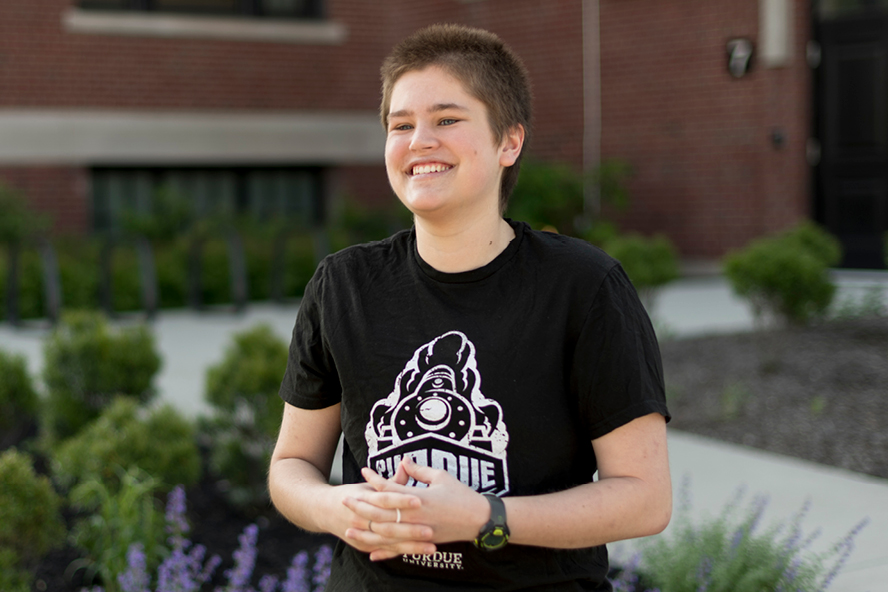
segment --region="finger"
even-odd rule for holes
[[[403,554],[394,551],[386,550],[376,550],[371,552],[369,556],[371,561],[382,561],[394,558]]]
[[[402,487],[400,491],[387,491],[362,493],[356,496],[350,496],[344,499],[343,503],[350,499],[349,503],[358,502],[362,502],[380,508],[393,510],[397,508],[404,510],[419,508],[422,504],[421,500],[415,493],[416,489]]]
[[[403,467],[407,475],[417,481],[430,484],[437,478],[440,478],[442,473],[449,476],[450,474],[442,470],[429,467],[415,463],[410,456],[406,456],[399,465],[399,469]]]
[[[345,532],[345,536],[351,545],[368,552],[374,550],[383,548],[403,553],[424,553],[435,546],[429,540],[432,536],[432,530],[429,526],[417,525],[409,525],[390,523],[374,523],[372,525],[372,531],[359,528],[348,528]]]
[[[370,552],[370,561],[382,561],[395,558],[396,557],[407,554],[415,554],[413,553],[406,553],[399,551],[395,551],[387,549],[380,549]],[[431,555],[435,553],[437,549],[433,544],[425,552],[417,554],[426,555]]]
[[[351,526],[362,528],[366,527],[366,520],[383,523],[388,522],[398,523],[400,518],[400,522],[410,522],[407,510],[419,508],[418,500],[398,494],[381,494],[368,498],[361,499],[350,497],[344,499],[342,503],[354,513],[355,518]]]
[[[398,465],[395,475],[391,479],[392,482],[401,485],[406,486],[409,481],[409,476],[403,466],[403,459]]]
[[[433,537],[433,529],[427,525],[407,523],[383,522],[372,521],[371,530],[364,530],[360,528],[353,528],[348,530],[356,530],[355,538],[364,542],[385,544],[389,543],[410,541],[419,542],[429,542]]]
[[[369,485],[374,488],[377,492],[396,492],[407,495],[415,496],[415,488],[405,486],[409,477],[405,472],[402,476],[403,483],[396,481],[395,478],[391,479],[384,479],[369,468],[363,468],[362,474]],[[415,504],[407,507],[419,507],[420,500],[417,496]]]

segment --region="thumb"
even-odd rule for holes
[[[410,477],[407,473],[404,467],[404,463],[403,461],[399,463],[395,474],[390,480],[395,483],[401,485],[407,485]]]
[[[400,465],[399,470],[403,468],[407,476],[419,482],[430,484],[435,480],[435,477],[442,471],[427,466],[418,464],[409,456],[405,456]]]

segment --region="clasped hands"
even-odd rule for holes
[[[369,468],[362,468],[362,474],[367,482],[352,488],[342,502],[350,512],[344,535],[344,541],[359,550],[368,552],[372,561],[379,561],[405,554],[433,554],[436,550],[436,543],[473,540],[490,516],[489,504],[482,496],[445,471],[416,464],[409,456],[405,456],[399,464],[395,475],[387,480]],[[410,479],[429,485],[421,488],[406,485]]]

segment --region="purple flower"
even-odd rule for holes
[[[752,504],[753,506],[753,514],[747,527],[747,531],[750,535],[755,531],[759,524],[766,508],[769,502],[768,496],[764,495],[757,495],[754,499]]]
[[[637,585],[639,577],[636,571],[641,558],[640,553],[634,553],[628,562],[622,568],[616,579],[612,582],[613,586],[614,592],[635,592],[635,586]]]
[[[278,578],[274,576],[268,575],[264,575],[260,580],[259,584],[259,588],[260,592],[274,592],[278,585]]]
[[[710,557],[707,556],[702,559],[698,568],[697,579],[700,583],[696,592],[706,592],[710,583],[710,576],[712,568],[712,561]]]
[[[158,585],[157,592],[197,592],[206,582],[210,580],[221,562],[221,558],[215,555],[204,564],[206,549],[201,545],[194,546],[189,553],[185,550],[192,544],[185,540],[182,546],[173,550],[158,569]]]
[[[855,545],[854,540],[859,533],[869,522],[869,518],[866,518],[859,523],[841,540],[836,545],[832,551],[839,554],[839,558],[824,580],[820,590],[822,592],[828,589],[839,572],[846,562],[853,550]]]
[[[239,546],[233,555],[235,566],[224,573],[228,579],[228,585],[225,589],[226,592],[249,592],[249,582],[254,569],[257,552],[256,544],[258,536],[258,527],[255,523],[245,527],[244,532],[238,537]]]
[[[309,592],[309,588],[307,582],[307,573],[308,553],[305,551],[301,551],[293,557],[291,565],[287,570],[287,577],[282,586],[282,592]]]
[[[173,537],[182,536],[190,530],[190,527],[185,516],[186,512],[186,501],[185,490],[180,484],[169,493],[167,500],[165,519],[167,532]]]
[[[315,563],[313,567],[313,576],[312,581],[315,585],[314,592],[323,592],[330,575],[332,559],[332,548],[327,545],[323,545],[317,551],[315,557]]]
[[[127,570],[123,573],[118,575],[118,583],[120,584],[122,592],[149,592],[149,577],[146,570],[146,556],[144,552],[144,546],[140,543],[135,543],[129,546],[127,554]]]

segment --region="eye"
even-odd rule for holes
[[[445,126],[454,124],[459,120],[452,118],[447,118],[440,120],[439,125],[441,125]]]
[[[412,125],[411,125],[407,123],[401,123],[399,124],[394,124],[391,126],[389,131],[404,131],[412,129]]]

